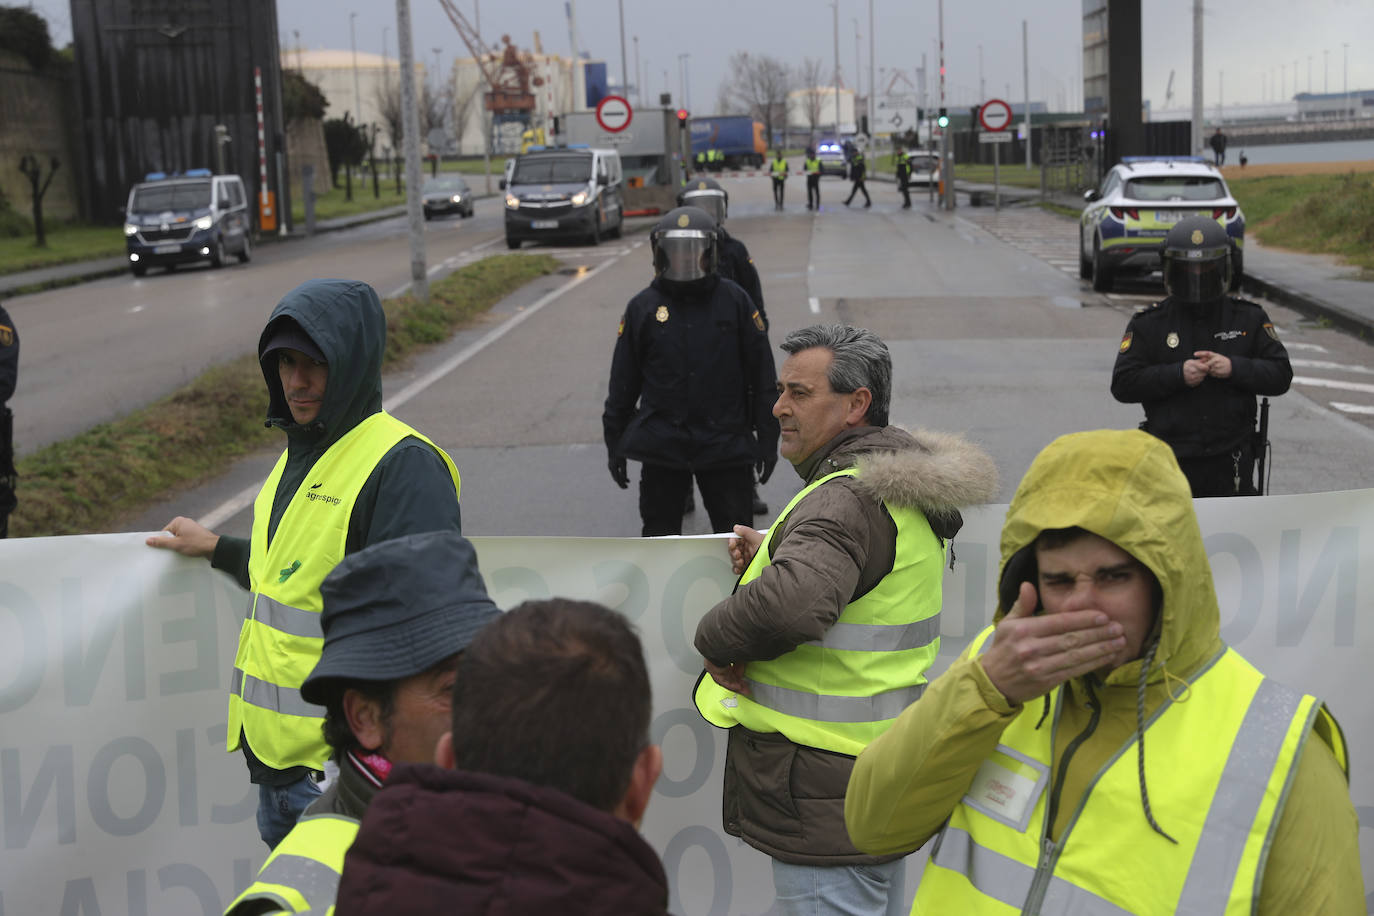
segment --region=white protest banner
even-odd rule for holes
[[[0,808],[4,846],[0,858],[0,915],[47,913],[69,916],[220,913],[259,868],[266,854],[253,822],[257,799],[240,756],[224,753],[227,682],[246,596],[225,576],[203,563],[148,549],[137,534],[0,541]],[[701,667],[691,642],[698,618],[734,586],[720,539],[474,538],[488,587],[501,607],[555,594],[598,600],[624,612],[640,628],[654,689],[653,737],[665,747],[665,767],[642,829],[665,862],[674,914],[764,914],[774,905],[768,859],[720,830],[720,791],[725,735],[702,721],[689,699]],[[1222,608],[1222,636],[1268,675],[1326,699],[1345,729],[1354,762],[1351,791],[1363,824],[1365,885],[1374,889],[1374,774],[1362,763],[1374,757],[1362,666],[1374,652],[1374,490],[1197,502]],[[941,668],[987,623],[993,603],[998,538],[1005,505],[969,513],[945,579]],[[906,896],[913,895],[921,854],[908,866]]]

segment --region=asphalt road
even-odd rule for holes
[[[1002,472],[1001,502],[1007,500],[1033,455],[1054,436],[1076,429],[1135,426],[1141,410],[1112,400],[1107,385],[1122,330],[1132,310],[1163,293],[1146,281],[1107,297],[1094,293],[1047,239],[1059,218],[1037,211],[961,209],[952,215],[929,209],[919,194],[911,211],[900,211],[895,189],[875,184],[872,209],[843,208],[840,181],[825,181],[821,213],[804,210],[804,185],[792,182],[786,211],[774,213],[767,179],[726,181],[731,197],[730,230],[748,244],[761,274],[774,341],[808,323],[837,321],[868,326],[887,339],[894,358],[893,422],[966,433],[989,449]],[[388,408],[447,448],[462,472],[464,529],[474,535],[627,536],[639,531],[635,490],[620,491],[606,472],[599,422],[616,328],[624,303],[651,279],[648,245],[641,233],[598,246],[549,247],[567,267],[510,297],[481,321],[385,379]],[[249,266],[110,280],[19,299],[9,305],[24,336],[24,367],[15,407],[25,447],[40,428],[50,441],[165,393],[213,361],[250,350],[275,299],[307,276],[361,277],[389,294],[409,276],[403,222],[393,221],[312,241],[266,248]],[[1275,453],[1271,492],[1278,494],[1369,487],[1374,420],[1332,409],[1327,388],[1301,385],[1274,402],[1270,431]],[[276,455],[266,452],[240,461],[227,475],[123,521],[118,530],[151,530],[178,513],[209,519],[220,532],[247,533],[249,499]],[[1369,346],[1275,306],[1270,311],[1294,357],[1326,362],[1353,380],[1374,373]],[[429,223],[430,264],[457,263],[501,249],[499,200],[484,200],[474,220]],[[799,481],[784,461],[762,493],[775,511],[796,491]],[[689,515],[686,533],[706,532],[705,512]],[[1367,393],[1341,394],[1374,405],[1374,386]]]

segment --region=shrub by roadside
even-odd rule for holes
[[[52,444],[18,462],[19,504],[9,521],[12,538],[104,532],[119,517],[222,472],[234,459],[280,439],[280,434],[263,426],[267,396],[255,353],[213,368],[164,399],[118,420],[98,426],[64,442]],[[496,255],[460,269],[431,286],[431,302],[422,303],[409,296],[384,301],[388,325],[384,367],[395,365],[421,348],[439,342],[521,285],[557,269],[557,261],[549,255]]]

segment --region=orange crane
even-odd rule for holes
[[[543,84],[543,78],[530,73],[531,57],[527,51],[523,56],[512,43],[509,35],[502,35],[503,49],[499,57],[492,55],[490,61],[477,33],[451,0],[438,0],[471,53],[489,89],[485,96],[485,108],[497,115],[531,112],[535,109],[535,97],[530,85],[537,87]]]

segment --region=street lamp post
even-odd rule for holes
[[[840,135],[840,64],[838,42],[838,0],[832,1],[834,48],[834,73],[833,77],[835,93],[835,136],[838,143]]]
[[[354,89],[354,112],[357,123],[362,124],[361,100],[360,96],[355,29],[356,12],[350,12],[349,16],[350,32],[350,40],[352,52],[352,65]]]
[[[856,17],[850,17],[854,27],[855,43],[855,74],[854,79],[855,85],[854,89],[855,95],[855,112],[856,122],[859,120],[858,115],[857,104],[859,96],[861,67],[860,54],[860,35],[858,21]]]
[[[636,34],[633,38],[635,56],[635,94],[636,104],[639,108],[643,106],[643,90],[640,65],[639,44],[639,39]]]

